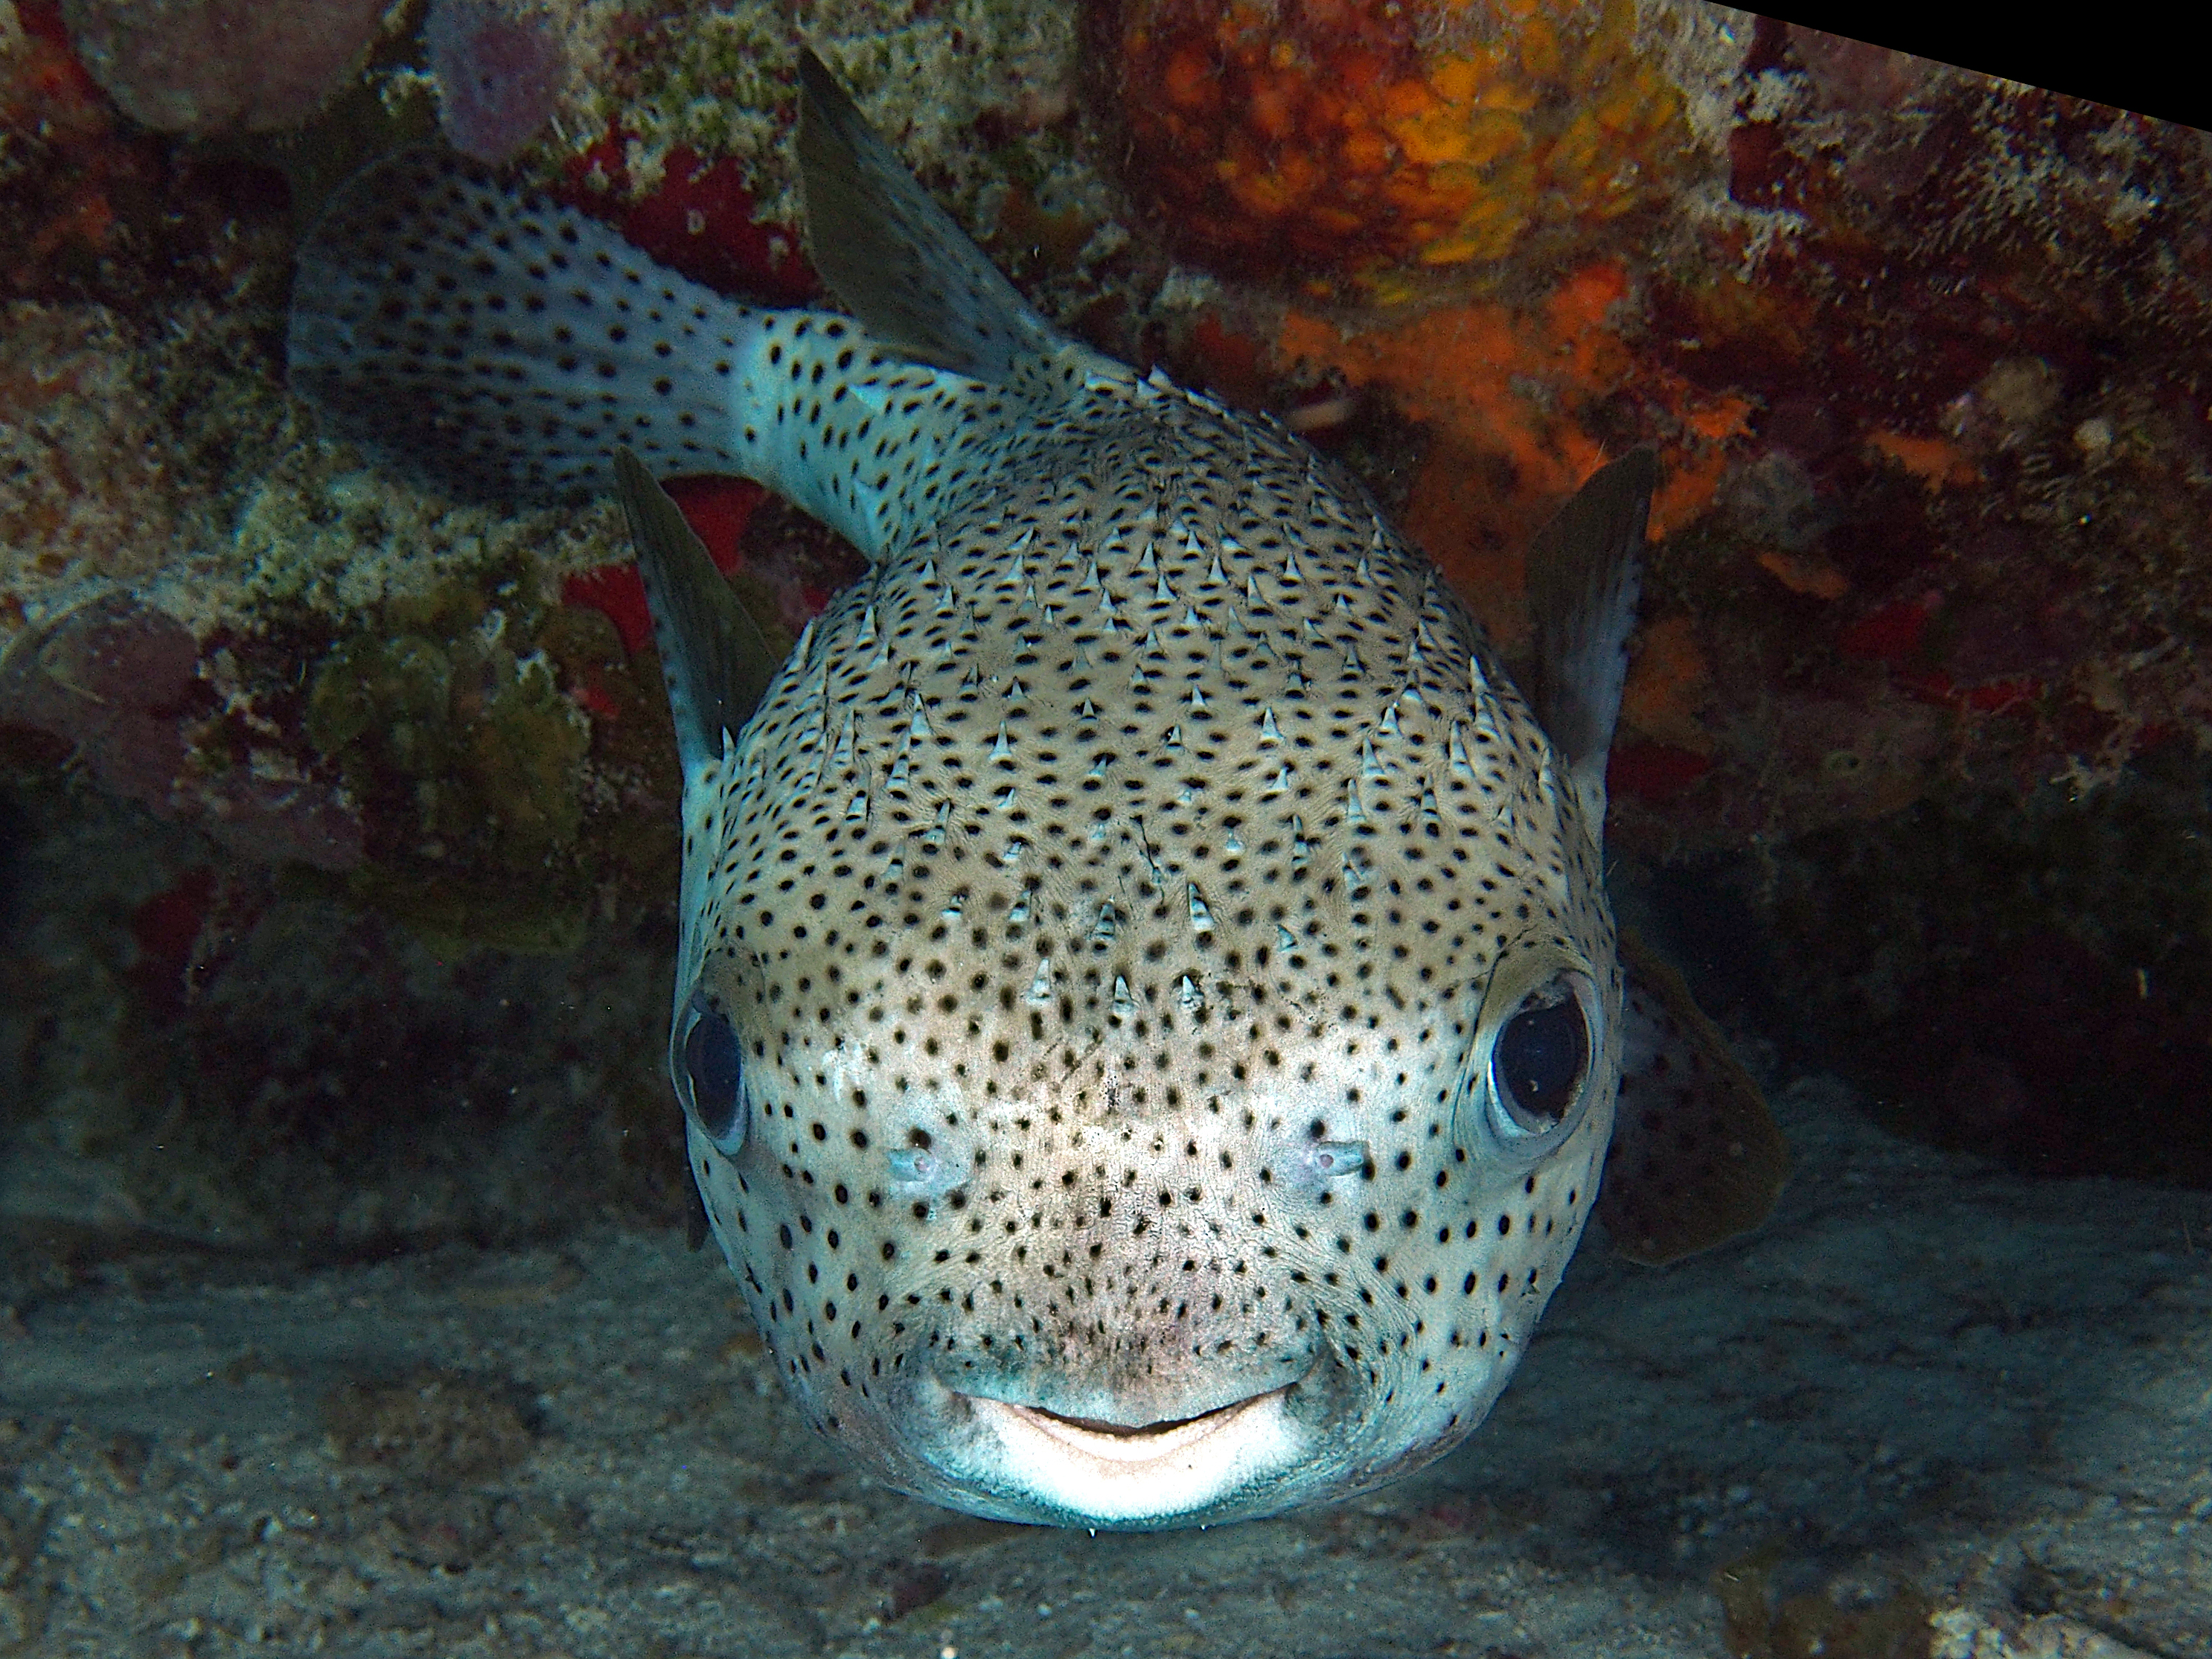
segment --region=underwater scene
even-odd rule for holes
[[[2160,118],[1691,0],[0,0],[0,1656],[961,1659],[2212,1659],[2212,137]]]

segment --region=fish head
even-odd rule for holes
[[[708,1217],[792,1395],[811,1422],[885,1483],[960,1510],[1016,1521],[1132,1529],[1217,1522],[1344,1497],[1419,1468],[1470,1432],[1508,1382],[1595,1200],[1618,1080],[1621,986],[1595,830],[1527,706],[1501,684],[1480,742],[1408,708],[1404,738],[1481,757],[1426,789],[1370,781],[1360,819],[1264,811],[1200,844],[1149,849],[1133,832],[1100,865],[1111,884],[1006,854],[988,779],[943,817],[848,806],[844,788],[750,794],[744,754],[805,754],[805,698],[770,696],[726,763],[695,773],[687,817],[686,941],[671,1057]],[[1209,763],[1232,776],[1251,758],[1224,741]],[[1080,787],[1040,811],[1088,818]],[[1075,840],[1031,823],[1039,845]]]

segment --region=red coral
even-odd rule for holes
[[[820,296],[819,282],[804,256],[796,227],[757,222],[757,200],[745,185],[744,167],[732,157],[707,161],[686,146],[669,151],[661,183],[641,199],[628,202],[629,180],[623,158],[628,137],[617,129],[568,163],[569,186],[560,194],[570,205],[611,222],[627,240],[663,264],[708,286],[772,306],[802,304]]]
[[[720,570],[727,574],[743,564],[743,544],[746,531],[754,514],[766,498],[765,488],[745,479],[704,477],[672,479],[665,486]]]
[[[635,655],[650,638],[651,623],[641,580],[634,563],[603,565],[567,576],[562,586],[562,602],[599,611],[614,625],[626,652]]]

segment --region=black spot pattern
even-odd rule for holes
[[[892,1413],[912,1372],[1083,1417],[1166,1419],[1329,1369],[1362,1401],[1391,1402],[1357,1462],[1370,1473],[1479,1421],[1555,1284],[1593,1192],[1604,1113],[1538,1172],[1486,1168],[1455,1124],[1486,977],[1507,940],[1552,939],[1617,985],[1595,849],[1534,722],[1432,568],[1297,440],[1162,384],[1097,379],[1047,412],[1002,413],[974,383],[943,375],[945,399],[912,411],[975,434],[903,483],[877,569],[814,624],[748,728],[730,771],[701,781],[696,842],[714,865],[696,927],[708,981],[741,1027],[763,1133],[732,1163],[710,1158],[714,1212],[789,1380],[818,1419]],[[1362,1142],[1364,1165],[1332,1181],[1314,1175],[1314,1147]]]
[[[975,384],[888,357],[842,315],[750,310],[657,266],[600,223],[542,198],[512,193],[486,170],[443,150],[424,148],[383,160],[342,190],[301,246],[288,343],[292,386],[318,408],[328,428],[463,495],[498,501],[574,501],[611,490],[612,446],[628,444],[658,476],[722,471],[757,478],[866,548],[906,535],[901,502],[928,511],[959,472],[957,454],[999,408]]]
[[[729,755],[687,780],[681,994],[728,1013],[743,1079],[744,1136],[727,1156],[694,1129],[690,1153],[711,1222],[797,1399],[896,1483],[957,1504],[975,1494],[936,1472],[925,1419],[932,1387],[1132,1425],[1187,1417],[1273,1388],[1327,1452],[1249,1503],[1255,1512],[1370,1486],[1456,1441],[1488,1411],[1550,1296],[1596,1191],[1619,1053],[1605,1038],[1589,1115],[1532,1167],[1497,1155],[1475,1097],[1485,989],[1504,952],[1537,948],[1588,969],[1610,1023],[1622,998],[1595,834],[1532,716],[1435,570],[1297,439],[1073,348],[1022,356],[993,384],[911,363],[828,313],[750,312],[657,270],[590,221],[499,190],[465,163],[421,152],[390,159],[343,193],[303,248],[290,341],[294,380],[331,425],[462,491],[532,499],[599,491],[617,441],[663,474],[725,470],[758,477],[847,533],[877,564],[808,629]]]

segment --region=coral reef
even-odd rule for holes
[[[1005,0],[834,0],[809,12],[805,35],[853,90],[867,115],[920,165],[924,177],[970,222],[985,228],[1010,181],[1052,198],[1084,198],[1103,212],[1107,193],[1073,158],[1075,18],[1073,6],[1013,4]],[[683,0],[599,24],[595,44],[568,43],[588,73],[567,125],[579,150],[604,133],[620,131],[632,190],[646,194],[659,189],[672,152],[684,150],[704,162],[732,158],[769,221],[789,228],[798,221],[793,172],[783,139],[794,118],[797,37],[786,9],[757,0],[730,6]]]
[[[1867,710],[1858,749],[1892,749],[1881,734],[1915,702],[1943,712],[1945,741],[1915,796],[1963,773],[2029,787],[2044,776],[2108,779],[2139,744],[2170,729],[2208,732],[2205,683],[2189,660],[2212,618],[2198,530],[2209,484],[2202,398],[2212,251],[2179,204],[2202,200],[2212,175],[2187,135],[2139,118],[1763,24],[1745,67],[1753,106],[1731,140],[1733,198],[1787,216],[1787,239],[1761,252],[1739,236],[1744,275],[1664,273],[1651,289],[1651,355],[1698,386],[1748,395],[1759,410],[1717,532],[1737,549],[1705,548],[1703,570],[1662,556],[1662,582],[1680,604],[1731,627],[1705,627],[1717,698],[1743,705],[1781,685]],[[1759,809],[1741,797],[1765,754],[1723,740],[1710,825],[1741,835]],[[1781,799],[1765,803],[1768,830],[1784,833],[1820,821]]]
[[[2212,160],[2181,130],[1802,29],[1761,22],[1719,41],[1669,6],[1603,15],[1636,38],[1635,61],[1672,87],[1666,200],[1615,225],[1532,188],[1518,200],[1535,235],[1478,270],[1433,261],[1407,228],[1307,246],[1264,215],[1222,227],[1177,191],[1230,190],[1251,153],[1294,172],[1322,131],[1343,135],[1299,100],[1369,85],[1377,28],[1441,53],[1465,23],[1459,8],[1289,7],[1225,13],[1214,35],[1172,7],[1111,10],[1130,62],[1168,52],[1215,127],[1239,139],[1122,152],[1133,199],[1180,204],[1158,232],[1176,252],[1232,278],[1167,322],[1169,360],[1237,399],[1269,404],[1358,467],[1509,644],[1519,629],[1519,546],[1604,453],[1656,442],[1670,475],[1614,780],[1619,834],[1654,854],[1721,850],[1887,812],[1975,779],[2026,791],[2056,775],[2093,787],[2168,732],[2212,738],[2212,697],[2195,659],[2212,616],[2202,539],[2212,444],[2198,388],[2211,369],[2212,246],[2184,206],[2212,194]],[[1103,82],[1109,124],[1166,121],[1120,64]],[[1561,58],[1562,86],[1597,108],[1605,94]],[[1381,177],[1420,175],[1401,145]]]
[[[428,595],[395,600],[312,665],[301,729],[314,753],[337,769],[370,827],[364,865],[351,879],[355,892],[458,946],[471,940],[515,949],[573,949],[601,882],[671,874],[666,837],[653,831],[651,817],[672,811],[678,787],[665,752],[665,717],[628,669],[628,656],[611,623],[591,608],[532,605],[527,596],[544,586],[523,572],[500,581],[449,584]]]
[[[678,1223],[689,1203],[678,1123],[666,1109],[665,961],[673,942],[664,902],[610,905],[566,954],[436,945],[361,904],[340,882],[238,857],[209,838],[13,760],[2,775],[23,843],[9,877],[17,900],[0,936],[0,1233],[29,1230],[70,1251],[123,1230],[229,1248],[276,1241],[368,1249],[382,1241],[530,1236],[594,1213]]]
[[[55,257],[100,251],[112,238],[115,215],[105,186],[112,179],[135,179],[144,157],[114,141],[115,112],[71,52],[58,10],[36,6],[0,13],[0,185],[18,245],[9,248],[5,279],[11,293],[32,287]]]
[[[0,335],[0,456],[12,485],[0,499],[0,539],[34,561],[34,570],[13,572],[18,589],[39,577],[54,579],[77,567],[84,576],[124,580],[146,575],[161,564],[174,534],[177,507],[167,453],[168,436],[144,377],[135,374],[118,319],[104,307],[48,307],[18,301],[8,307]]]
[[[1514,651],[1527,537],[1603,455],[1652,442],[1668,473],[1612,776],[1612,844],[1631,878],[1707,872],[1771,961],[1760,1019],[1853,1068],[1931,1131],[2048,1167],[2137,1168],[2091,1122],[2098,1079],[2126,1078],[2160,1134],[2205,1075],[2185,1012],[2212,992],[2186,840],[2207,812],[2189,757],[2211,739],[2211,240],[2212,155],[2179,129],[1790,26],[1663,0],[1282,0],[1209,9],[1182,0],[832,0],[807,30],[902,152],[1040,306],[1097,344],[1278,414],[1361,476]],[[287,1144],[273,1169],[363,1236],[481,1220],[453,1176],[471,1133],[521,1149],[549,1125],[605,1152],[592,1090],[622,1124],[663,1127],[655,1036],[659,963],[672,878],[676,781],[640,592],[613,513],[517,514],[437,498],[320,440],[282,392],[281,333],[292,240],[348,167],[432,129],[596,215],[687,276],[768,304],[821,298],[800,246],[788,152],[796,35],[768,0],[441,0],[428,7],[0,0],[0,763],[58,835],[69,778],[160,849],[48,963],[100,958],[101,1026],[58,969],[15,963],[11,987],[109,1059],[80,1075],[40,1042],[15,1095],[64,1188],[100,1212],[239,1227],[273,1194],[237,1147]],[[749,484],[690,479],[675,493],[753,611],[793,633],[860,568],[849,548]],[[524,1053],[545,1029],[489,1029],[500,997],[551,1021],[594,975],[620,987],[563,1082]],[[396,1176],[411,1134],[440,1172],[411,1200]],[[165,1174],[136,1149],[156,1125],[198,1173]],[[416,1028],[436,1033],[415,1070],[386,1063]]]
[[[11,723],[54,738],[104,788],[165,817],[202,824],[239,854],[270,862],[295,861],[327,871],[351,868],[362,858],[362,830],[356,812],[325,769],[313,768],[281,742],[281,726],[222,684],[238,675],[239,650],[226,646],[211,655],[203,673],[201,644],[176,620],[119,594],[69,611],[51,627],[19,638],[0,665],[0,712]]]

